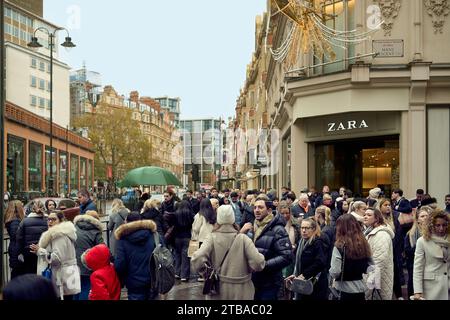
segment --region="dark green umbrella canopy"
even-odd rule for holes
[[[175,175],[171,172],[165,169],[158,167],[151,166],[147,167],[143,167],[134,169],[128,172],[125,177],[120,184],[123,187],[140,186],[138,185],[151,186],[161,186],[174,185],[181,186],[182,184]]]

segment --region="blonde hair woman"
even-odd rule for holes
[[[416,248],[416,244],[418,239],[422,236],[423,232],[422,230],[426,223],[427,219],[433,210],[432,207],[424,206],[419,209],[415,211],[414,218],[414,222],[412,228],[408,232],[404,240],[404,248],[406,260],[407,269],[408,273],[408,296],[414,295],[413,284],[413,275],[414,259]]]
[[[109,216],[108,229],[110,233],[109,241],[110,240],[109,246],[112,254],[115,257],[116,242],[116,238],[115,240],[114,234],[118,227],[120,227],[126,220],[126,218],[130,212],[123,204],[122,200],[118,199],[114,199],[112,203],[111,212]]]
[[[301,238],[298,245],[295,263],[294,274],[286,278],[288,285],[297,277],[304,280],[309,279],[318,279],[315,282],[313,291],[311,295],[303,295],[295,293],[295,300],[327,300],[327,289],[328,285],[326,267],[327,261],[327,257],[323,247],[323,243],[320,239],[321,233],[320,227],[316,221],[312,218],[308,218],[301,221]]]
[[[415,254],[413,275],[414,295],[414,299],[419,299],[424,298],[427,300],[450,300],[450,265],[449,261],[450,255],[450,218],[449,214],[440,209],[436,209],[430,215],[425,226],[422,230],[423,236],[417,240]]]
[[[157,199],[150,199],[145,201],[141,214],[142,215],[142,219],[147,220],[153,220],[156,224],[157,228],[157,232],[162,236],[164,236],[164,226],[163,228],[164,221],[162,213],[160,211],[161,203],[162,202]]]
[[[352,214],[357,220],[359,222],[362,224],[364,223],[364,219],[365,211],[367,207],[366,203],[362,201],[356,201],[352,203],[351,204],[349,210],[350,214]]]

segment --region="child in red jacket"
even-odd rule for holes
[[[121,285],[118,277],[113,265],[111,264],[110,259],[111,256],[109,248],[104,244],[100,244],[86,251],[81,258],[83,263],[94,272],[90,275],[91,289],[89,295],[89,300],[120,300],[121,290]]]

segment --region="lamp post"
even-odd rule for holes
[[[54,183],[53,174],[53,50],[55,43],[54,43],[57,31],[64,30],[67,32],[67,37],[65,38],[65,42],[60,45],[67,48],[72,48],[76,46],[73,44],[68,32],[66,28],[58,28],[52,32],[44,27],[40,27],[35,29],[31,42],[26,45],[30,48],[39,48],[43,46],[38,42],[38,38],[36,36],[36,32],[39,31],[47,33],[48,37],[49,46],[50,54],[50,170],[49,175],[48,184],[46,184],[47,190],[47,194],[51,197],[53,194],[53,181]]]

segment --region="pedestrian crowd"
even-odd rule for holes
[[[3,292],[3,299],[39,299],[27,291],[27,286],[43,293],[41,299],[86,300],[120,300],[121,288],[126,288],[129,300],[151,300],[166,297],[155,289],[150,262],[155,249],[160,244],[169,249],[174,261],[174,277],[179,282],[199,281],[205,284],[205,299],[248,300],[276,300],[280,299],[307,300],[450,300],[449,256],[450,252],[450,194],[445,197],[446,209],[440,209],[435,198],[418,189],[414,200],[405,199],[402,189],[394,189],[389,198],[380,187],[372,188],[366,198],[343,187],[335,191],[324,185],[321,192],[316,192],[314,188],[302,190],[298,196],[286,186],[278,196],[275,190],[212,190],[187,191],[181,200],[171,187],[166,190],[162,203],[144,192],[133,210],[129,210],[120,199],[113,200],[107,230],[110,234],[108,245],[102,237],[102,228],[95,204],[86,190],[79,191],[80,214],[69,222],[51,199],[44,204],[37,200],[33,202],[30,213],[26,216],[21,201],[8,201],[4,223],[11,240],[8,249],[11,280]],[[211,274],[218,274],[220,289],[210,290]],[[407,286],[407,293],[403,293],[402,286]]]

